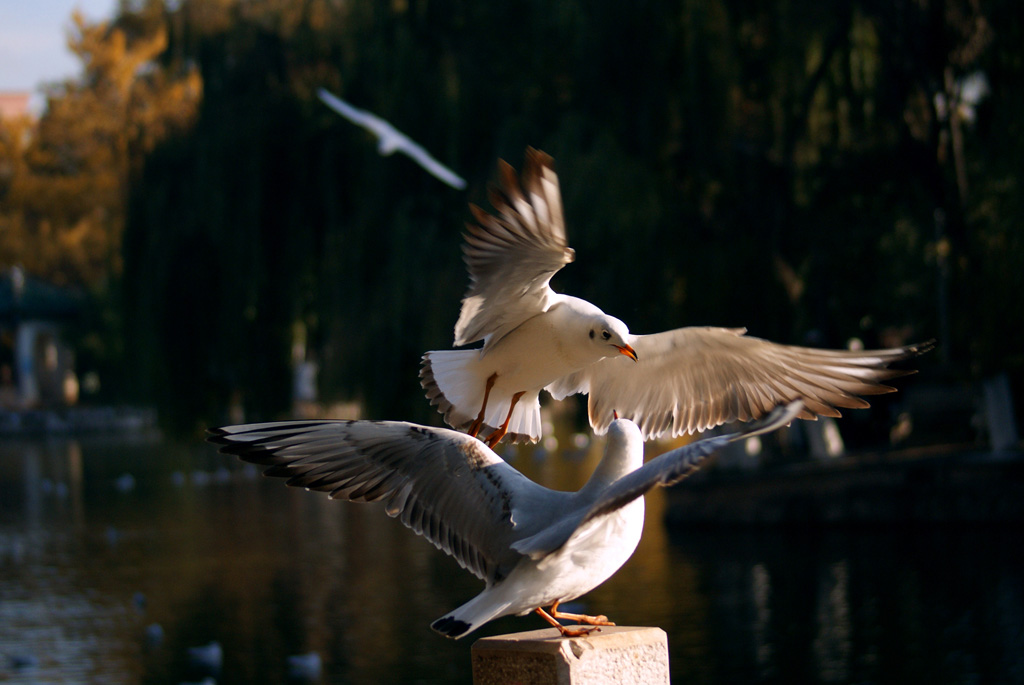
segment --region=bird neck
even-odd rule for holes
[[[581,491],[602,490],[610,484],[639,468],[643,463],[643,451],[642,446],[618,444],[620,441],[609,439],[604,456]]]

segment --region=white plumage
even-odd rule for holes
[[[454,188],[463,189],[466,185],[466,181],[433,157],[420,145],[416,143],[388,122],[372,113],[355,107],[334,95],[321,87],[318,91],[319,98],[330,108],[353,123],[367,129],[378,137],[378,152],[385,156],[390,155],[397,151],[407,155],[435,177]]]
[[[653,487],[675,483],[695,471],[708,456],[733,440],[774,430],[792,420],[802,407],[797,403],[775,410],[761,422],[749,424],[739,433],[702,439],[643,463],[643,442],[638,428],[630,420],[614,420],[609,428],[604,457],[579,492],[560,492],[535,484],[499,457],[481,441],[456,431],[401,422],[349,421],[297,421],[250,424],[213,429],[211,440],[222,445],[222,451],[267,467],[265,475],[286,478],[289,485],[328,492],[334,498],[358,502],[382,501],[387,512],[442,550],[487,584],[479,595],[431,624],[436,631],[457,639],[499,616],[537,612],[567,635],[584,634],[593,628],[568,629],[555,621],[564,618],[591,625],[613,625],[604,617],[559,613],[556,605],[579,597],[608,579],[629,559],[641,538],[644,516],[643,494]],[[541,607],[553,606],[550,615]]]
[[[501,188],[490,193],[495,215],[470,205],[475,222],[469,224],[463,251],[471,282],[455,327],[454,345],[462,346],[483,340],[482,348],[426,352],[420,374],[428,399],[437,406],[449,425],[475,434],[489,430],[488,444],[493,446],[506,432],[514,442],[540,438],[539,393],[545,389],[557,400],[576,393],[589,394],[589,423],[599,435],[609,427],[614,413],[637,422],[645,439],[699,432],[726,422],[758,418],[777,405],[801,398],[805,406],[800,418],[839,417],[838,408],[861,408],[869,406],[860,396],[894,391],[881,382],[913,372],[888,368],[890,364],[928,351],[932,343],[871,351],[841,351],[782,345],[745,335],[745,329],[686,327],[649,335],[632,335],[625,324],[585,300],[557,293],[548,286],[553,275],[576,257],[567,240],[558,181],[549,156],[528,148],[521,186],[512,167],[499,161]]]

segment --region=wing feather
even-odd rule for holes
[[[360,502],[383,501],[385,511],[456,559],[465,568],[489,583],[507,572],[521,556],[510,548],[517,534],[515,519],[520,506],[547,491],[512,468],[477,439],[454,431],[399,422],[343,421],[289,421],[213,428],[210,440],[221,445],[221,451],[266,467],[264,475],[285,478],[288,485],[327,492],[332,498]]]
[[[469,207],[476,223],[468,223],[463,246],[464,259],[470,276],[470,286],[463,300],[460,316],[455,328],[455,346],[465,345],[482,339],[497,340],[527,319],[548,309],[558,298],[549,286],[550,279],[563,266],[573,261],[574,253],[567,242],[558,182],[549,156],[532,148],[527,150],[525,167],[521,186],[512,167],[503,161],[499,162],[499,188],[492,189],[489,198],[497,214],[490,214],[475,205]]]
[[[582,525],[594,518],[624,506],[654,487],[674,485],[698,470],[710,456],[729,443],[742,439],[771,432],[788,424],[797,417],[802,408],[802,403],[798,400],[775,408],[758,421],[744,425],[740,431],[725,435],[703,438],[662,454],[611,484],[591,506],[578,525]]]
[[[797,401],[774,409],[761,420],[744,425],[740,431],[726,435],[706,437],[660,455],[608,485],[589,506],[573,512],[554,525],[550,526],[534,536],[520,540],[515,545],[518,550],[536,559],[555,552],[567,542],[574,532],[594,518],[611,513],[632,502],[656,486],[674,485],[699,469],[709,457],[728,444],[740,439],[773,431],[791,422],[802,409],[801,403]]]
[[[636,363],[621,357],[608,358],[549,386],[563,396],[589,388],[589,409],[591,423],[599,434],[605,432],[614,414],[636,421],[646,440],[667,433],[674,435],[699,432],[730,421],[757,419],[777,406],[800,398],[805,403],[799,418],[812,419],[821,416],[840,417],[840,409],[869,407],[862,396],[886,393],[895,390],[883,382],[914,372],[888,367],[893,363],[914,357],[931,349],[931,343],[881,350],[861,351],[827,350],[777,344],[745,335],[745,330],[705,327],[688,327],[652,335],[636,336],[632,342],[640,360]]]

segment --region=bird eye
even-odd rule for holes
[[[601,334],[603,339],[607,341],[611,338],[611,334],[609,331],[605,330]]]

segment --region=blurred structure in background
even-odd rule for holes
[[[432,420],[417,383],[419,356],[446,344],[465,285],[459,250],[468,202],[483,203],[497,157],[517,164],[528,144],[554,156],[578,259],[554,284],[628,320],[640,332],[693,324],[746,327],[759,338],[837,348],[854,336],[873,348],[935,338],[938,346],[894,398],[848,416],[807,441],[819,455],[933,441],[987,440],[993,432],[974,420],[985,380],[1006,374],[1011,396],[1024,390],[1024,357],[1006,323],[1024,320],[1021,168],[1024,67],[1019,58],[1024,31],[1013,0],[817,3],[656,2],[623,9],[613,3],[527,0],[519,5],[312,0],[262,4],[238,0],[120,3],[108,20],[93,23],[76,14],[68,26],[68,46],[83,62],[80,76],[45,86],[39,116],[0,118],[0,270],[19,263],[27,274],[52,284],[79,287],[89,296],[74,341],[78,370],[102,376],[104,400],[156,404],[168,428],[194,435],[238,410],[250,421],[356,402],[366,415]],[[465,191],[441,185],[406,156],[381,157],[361,129],[338,117],[316,98],[321,88],[375,113],[466,177]],[[301,330],[303,355],[292,356]]]
[[[29,105],[31,93],[27,91],[0,91],[0,119],[12,119],[18,117],[25,117],[29,116]]]
[[[5,270],[0,277],[0,380],[3,384],[0,409],[11,410],[72,405],[77,403],[80,388],[75,374],[73,349],[61,338],[62,327],[80,311],[80,298],[73,291],[55,286],[27,276],[20,267],[15,266]]]

